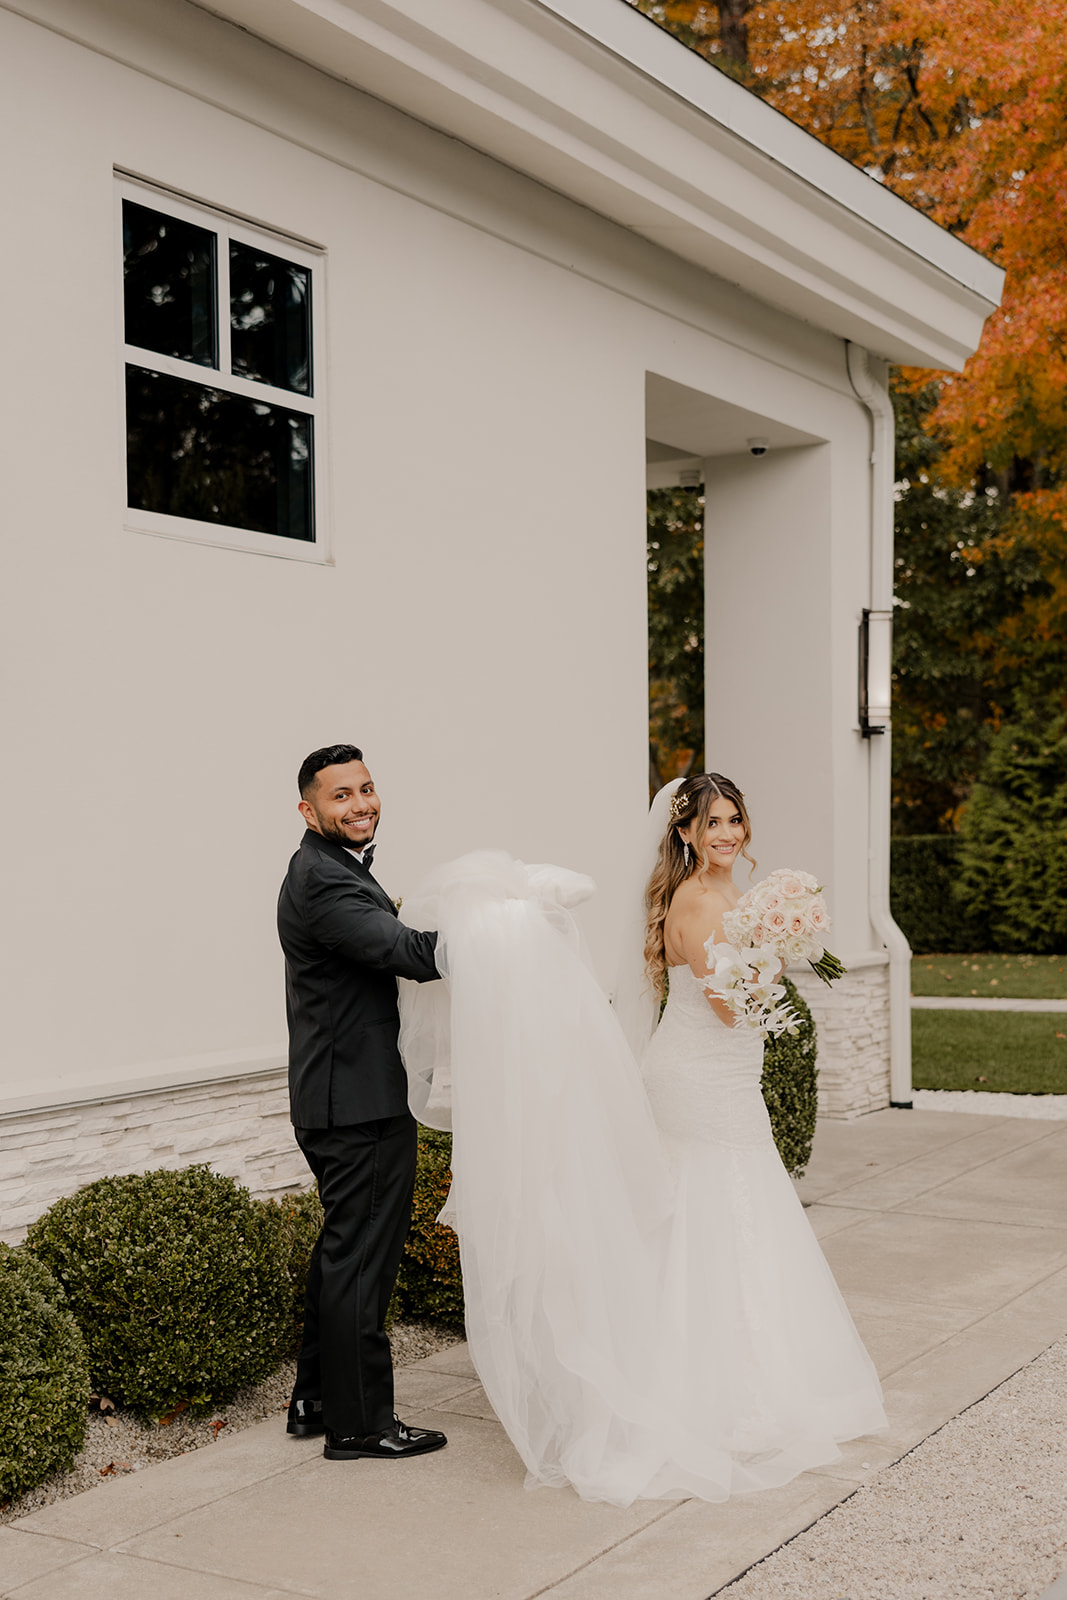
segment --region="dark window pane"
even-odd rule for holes
[[[231,353],[233,373],[305,394],[311,394],[311,274],[307,269],[243,244],[230,242]]]
[[[216,236],[211,232],[126,200],[123,209],[125,337],[127,343],[206,366],[217,367],[216,316]]]
[[[130,507],[301,540],[314,539],[312,492],[312,420],[305,415],[130,365],[126,366],[128,503]]]

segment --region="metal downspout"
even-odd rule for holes
[[[911,1056],[911,951],[906,938],[890,914],[891,731],[887,726],[885,733],[868,739],[869,775],[868,892],[871,923],[889,952],[890,1006],[890,1105],[903,1108],[912,1107]],[[869,412],[872,430],[871,469],[871,494],[870,609],[877,612],[893,610],[893,541],[894,415],[886,386],[872,375],[867,350],[846,340],[847,371],[854,392]]]

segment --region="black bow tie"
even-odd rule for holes
[[[362,852],[362,864],[369,869],[373,860],[375,847],[373,843],[369,843]]]

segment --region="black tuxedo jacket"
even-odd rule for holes
[[[396,977],[425,981],[438,977],[434,956],[437,933],[416,932],[399,923],[395,906],[368,870],[340,845],[308,830],[290,863],[278,902],[278,929],[285,957],[287,1009],[290,1041],[289,1083],[292,1123],[310,1129],[346,1125],[399,1115],[407,1110],[407,1080],[398,1049],[399,1017]]]

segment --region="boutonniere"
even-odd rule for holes
[[[400,911],[403,901],[403,897],[398,897],[393,899],[392,903],[393,903],[398,913]]]

